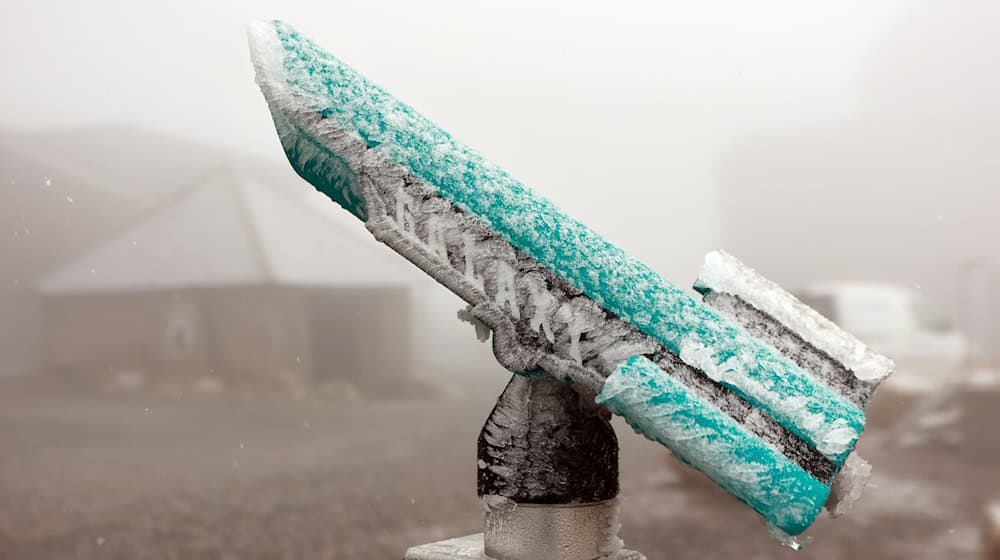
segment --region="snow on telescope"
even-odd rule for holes
[[[253,23],[248,32],[256,74],[289,162],[300,176],[363,221],[373,235],[465,300],[472,318],[492,330],[494,355],[503,366],[514,372],[541,372],[573,385],[687,463],[757,511],[773,527],[792,536],[804,532],[828,502],[833,513],[855,498],[859,484],[846,473],[867,473],[866,464],[851,454],[865,424],[864,407],[894,365],[725,252],[709,253],[695,288],[705,296],[700,302],[559,208],[282,22]]]

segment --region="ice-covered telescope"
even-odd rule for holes
[[[710,254],[696,286],[707,298],[699,302],[553,204],[285,24],[277,21],[251,25],[249,35],[256,74],[289,161],[299,175],[360,219],[375,236],[467,301],[471,317],[492,329],[495,357],[510,371],[547,373],[593,394],[598,401],[760,513],[772,525],[792,535],[803,532],[823,509],[833,482],[864,427],[863,408],[876,386],[893,369],[891,363],[725,253]]]

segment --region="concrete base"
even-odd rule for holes
[[[483,533],[479,533],[461,537],[409,548],[403,560],[488,560],[484,553]],[[645,556],[635,551],[622,550],[614,560],[646,560]]]

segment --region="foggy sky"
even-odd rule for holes
[[[254,84],[243,29],[249,20],[277,17],[296,25],[330,50],[585,221],[680,282],[689,282],[702,254],[719,243],[714,183],[719,152],[735,137],[755,129],[780,127],[850,111],[861,61],[904,10],[901,3],[839,3],[807,8],[795,2],[667,4],[627,3],[613,10],[570,3],[521,2],[488,9],[461,2],[176,2],[157,4],[122,2],[42,2],[5,4],[0,61],[10,77],[1,93],[0,126],[32,127],[112,120],[138,123],[276,159],[282,155],[262,99]]]
[[[281,152],[264,102],[254,83],[244,33],[246,22],[264,18],[283,18],[341,58],[681,286],[689,286],[705,251],[733,244],[762,263],[766,274],[802,282],[816,279],[806,273],[790,274],[798,260],[747,221],[733,218],[732,189],[747,185],[740,174],[748,172],[783,189],[798,189],[798,204],[810,202],[811,175],[795,172],[796,146],[816,129],[851,122],[841,142],[847,145],[886,126],[855,126],[876,121],[884,108],[899,105],[918,117],[940,93],[922,70],[922,53],[936,53],[935,45],[963,41],[962,29],[996,13],[985,0],[935,12],[942,2],[674,2],[646,3],[508,2],[488,7],[466,2],[198,2],[189,0],[158,4],[110,1],[78,3],[50,1],[5,4],[0,10],[0,62],[8,78],[0,92],[0,128],[45,128],[111,121],[138,124],[280,163]],[[470,330],[453,320],[458,301],[439,290],[426,303],[426,319],[447,325],[432,336]],[[995,65],[947,60],[933,68],[957,67],[945,77],[961,90],[964,77],[996,85]],[[906,269],[913,283],[941,284],[938,295],[950,293],[931,263],[921,262],[921,270]],[[739,203],[797,213],[792,203],[744,192]],[[884,182],[894,200],[888,211],[905,208],[908,189],[939,188],[916,185]],[[928,13],[950,18],[944,34],[908,30],[914,20],[935,22]],[[906,158],[921,161],[940,144],[912,142]],[[867,272],[842,258],[829,260],[855,276]],[[899,213],[918,226],[935,217],[914,211]],[[811,157],[841,148],[821,143],[812,147]],[[840,170],[820,183],[826,189],[837,189]],[[1000,53],[1000,38],[978,46]],[[879,75],[892,86],[873,93]],[[979,205],[999,202],[994,196],[975,202]],[[878,268],[877,259],[866,259],[863,266]],[[804,242],[790,251],[816,249]],[[838,255],[835,243],[820,249]],[[892,179],[891,165],[878,176]],[[935,196],[920,198],[921,209]]]

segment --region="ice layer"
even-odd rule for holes
[[[507,368],[519,371],[543,371],[599,394],[603,404],[713,478],[784,531],[793,535],[805,528],[823,506],[829,482],[854,445],[864,425],[863,399],[855,399],[817,377],[810,365],[804,366],[736,320],[692,297],[546,200],[280,21],[253,24],[249,31],[257,80],[267,100],[287,158],[302,177],[360,219],[373,234],[467,301],[466,319],[493,330],[494,353]]]
[[[720,486],[755,509],[770,523],[791,535],[797,535],[807,528],[821,511],[829,493],[829,488],[770,446],[766,444],[712,404],[700,398],[684,385],[669,376],[652,361],[637,355],[623,363],[606,381],[597,401],[623,417],[641,434],[669,448],[678,458],[710,476]]]
[[[733,372],[719,381],[769,414],[798,436],[820,449],[830,438],[830,430],[837,430],[837,440],[846,438],[845,451],[827,454],[832,461],[841,462],[864,426],[863,411],[827,386],[814,383],[810,376],[789,360],[670,283],[647,266],[568,215],[485,158],[281,22],[273,22],[250,29],[259,81],[281,81],[284,99],[277,102],[303,105],[338,124],[345,134],[356,135],[369,148],[407,170],[459,208],[477,218],[498,234],[602,306],[680,355],[682,346],[694,344],[709,350],[702,362]],[[290,160],[300,174],[360,218],[366,214],[349,169],[341,169],[345,156],[318,158],[326,148],[293,122],[277,122],[280,134],[301,136],[294,142],[284,142]],[[790,398],[797,402],[794,410],[786,405]]]
[[[695,287],[701,291],[719,291],[738,297],[771,317],[819,350],[826,353],[849,369],[860,380],[870,382],[880,382],[894,370],[894,364],[890,359],[873,351],[858,339],[815,311],[773,282],[769,280],[724,251],[715,251],[706,256]]]

